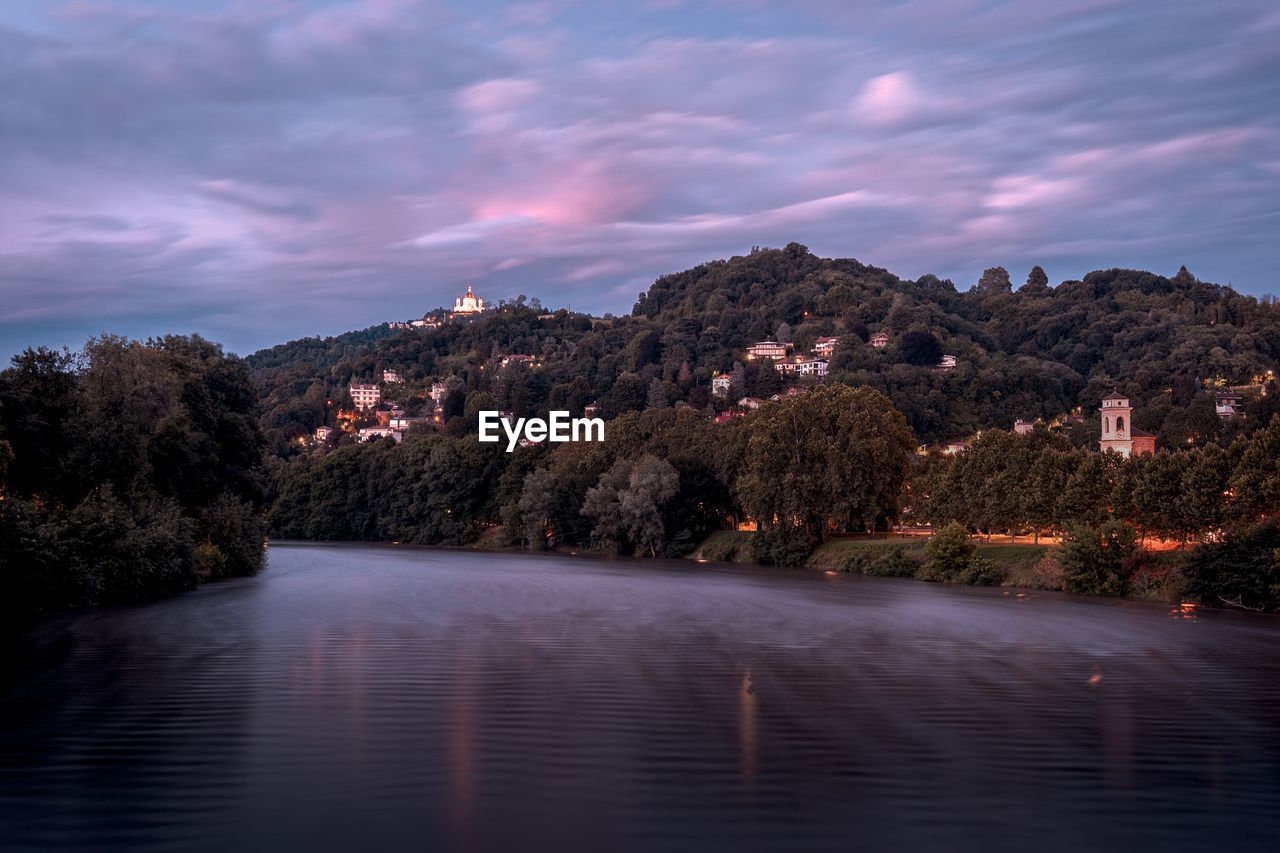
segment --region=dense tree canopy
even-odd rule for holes
[[[12,367],[0,373],[0,547],[0,576],[7,609],[23,612],[132,599],[188,588],[199,579],[253,573],[262,563],[264,474],[256,395],[244,363],[203,339],[171,336],[142,343],[111,337],[92,339],[80,353],[28,350],[14,358]]]
[[[595,318],[563,311],[545,313],[520,300],[469,322],[444,324],[435,330],[393,330],[385,326],[324,340],[309,337],[248,357],[262,391],[263,427],[279,454],[289,453],[289,441],[332,419],[350,381],[373,381],[388,367],[407,378],[399,395],[411,406],[431,379],[452,378],[462,395],[485,390],[518,416],[598,402],[608,418],[653,404],[727,407],[744,395],[767,397],[780,388],[777,372],[744,357],[747,345],[784,333],[804,353],[822,336],[840,337],[828,381],[875,388],[887,396],[923,442],[935,442],[1081,408],[1091,418],[1103,394],[1118,388],[1137,407],[1138,427],[1157,434],[1162,445],[1230,441],[1236,432],[1265,424],[1280,406],[1280,395],[1256,399],[1253,416],[1224,429],[1213,415],[1209,391],[1222,384],[1249,384],[1280,365],[1280,306],[1180,273],[1172,278],[1133,270],[1104,270],[1050,287],[1042,269],[1033,267],[1024,286],[1012,292],[1008,272],[995,266],[984,275],[986,285],[963,292],[929,274],[911,282],[851,259],[822,259],[795,243],[781,249],[766,249],[661,277],[640,298],[630,316]],[[714,372],[734,374],[733,393],[725,400],[705,396]],[[538,356],[540,367],[499,367],[494,353]],[[889,334],[890,345],[880,350],[864,343],[875,331]],[[957,356],[955,370],[936,370],[941,352]]]

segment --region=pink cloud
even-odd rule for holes
[[[928,105],[909,72],[897,71],[874,77],[866,81],[854,101],[854,107],[860,120],[873,125],[890,125],[902,123],[914,117]]]

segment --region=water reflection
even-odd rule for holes
[[[740,727],[741,770],[744,784],[750,786],[755,778],[757,754],[757,700],[751,680],[751,672],[748,667],[744,672],[739,687]]]
[[[844,849],[868,844],[891,849],[1267,850],[1280,826],[1280,622],[1268,617],[1124,604],[856,577],[654,562],[610,562],[368,547],[272,546],[268,572],[158,604],[66,616],[37,625],[20,640],[0,694],[0,846],[6,850],[291,849],[465,850]]]

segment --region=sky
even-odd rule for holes
[[[579,311],[626,313],[656,276],[761,247],[800,241],[822,256],[853,257],[911,279],[930,272],[970,287],[986,266],[1004,265],[1018,283],[1036,263],[1056,282],[1124,265],[1171,274],[1184,263],[1199,277],[1259,295],[1280,289],[1280,8],[1272,2],[1033,2],[814,0],[771,2],[392,0],[5,0],[0,6],[0,358],[33,345],[73,346],[103,331],[134,336],[198,332],[241,354],[286,340],[419,316],[473,285],[491,302],[524,294]]]

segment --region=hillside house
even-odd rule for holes
[[[403,438],[403,433],[386,426],[379,426],[359,429],[358,440],[362,442],[373,441],[388,437],[392,438],[398,443],[402,442]]]
[[[813,351],[816,356],[823,358],[830,358],[833,354],[839,342],[839,337],[819,337],[815,342]]]
[[[789,343],[785,344],[774,341],[768,340],[755,343],[747,348],[748,358],[753,359],[767,358],[776,359],[785,358],[792,347]]]
[[[804,376],[815,376],[822,379],[827,375],[828,362],[824,359],[801,357],[775,363],[775,369],[784,374],[794,374]]]
[[[1230,420],[1235,418],[1244,417],[1243,398],[1239,393],[1231,392],[1218,392],[1215,396],[1215,409],[1219,418],[1223,420]]]
[[[365,410],[375,408],[381,399],[381,389],[375,384],[353,383],[349,386],[349,394],[357,410]]]

